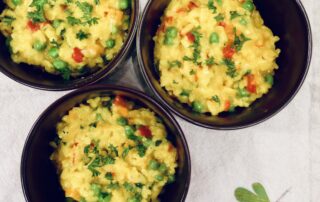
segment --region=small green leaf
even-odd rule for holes
[[[255,192],[259,196],[267,201],[269,201],[269,199],[265,190],[263,186],[259,183],[254,183],[252,186],[252,187]]]
[[[270,201],[263,186],[259,183],[254,183],[252,186],[254,193],[244,188],[240,187],[236,189],[234,194],[236,199],[240,202],[270,202]]]

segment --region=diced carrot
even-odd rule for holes
[[[255,76],[252,74],[250,74],[246,76],[247,80],[247,88],[246,86],[247,91],[249,91],[251,93],[256,93],[256,89]]]
[[[183,7],[178,9],[177,8],[176,13],[183,13],[187,11],[187,9]]]
[[[190,32],[189,31],[186,35],[188,39],[191,43],[194,43],[195,40],[195,36]]]
[[[152,138],[152,133],[148,126],[140,126],[138,129],[138,130],[142,137],[143,136],[147,138]]]
[[[127,104],[125,100],[121,95],[117,95],[115,98],[113,103],[118,106],[121,106],[126,108],[127,106]]]
[[[27,24],[28,28],[33,32],[38,31],[40,29],[40,25],[37,23],[33,23],[30,19]]]
[[[226,23],[224,22],[218,22],[218,26],[226,27]]]
[[[80,49],[76,47],[76,48],[73,49],[73,51],[72,58],[73,58],[75,62],[80,63],[83,61],[83,57],[84,57],[83,53],[81,51],[81,49]]]
[[[173,17],[171,16],[169,16],[165,18],[165,22],[170,24],[171,23],[173,22]]]
[[[224,47],[223,52],[224,57],[228,59],[231,59],[235,53],[237,51],[235,49],[230,46],[232,45],[226,45],[228,46]]]
[[[190,1],[188,5],[188,9],[191,10],[195,8],[198,8],[198,6],[195,2],[191,1]]]
[[[224,110],[226,111],[230,111],[229,110],[231,106],[231,104],[230,100],[226,100],[225,102],[225,106]]]

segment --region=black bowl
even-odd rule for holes
[[[53,151],[49,143],[57,137],[56,132],[56,125],[69,110],[88,99],[99,96],[119,94],[133,100],[139,104],[152,110],[163,120],[168,132],[168,138],[178,150],[178,167],[176,173],[176,182],[165,186],[164,190],[159,197],[161,201],[172,202],[184,201],[188,191],[190,181],[191,169],[190,157],[188,147],[183,133],[173,116],[169,113],[161,106],[144,94],[138,91],[123,87],[119,87],[111,85],[98,85],[81,89],[68,94],[64,96],[55,102],[45,110],[36,122],[30,132],[23,150],[21,164],[21,180],[25,198],[29,202],[65,202],[64,193],[60,185],[56,169],[54,165],[49,158]]]
[[[312,54],[312,41],[311,30],[307,15],[300,1],[298,0],[255,0],[255,5],[260,12],[266,24],[276,35],[280,37],[280,41],[277,43],[277,47],[281,49],[281,53],[277,61],[280,69],[276,71],[275,78],[275,84],[268,94],[257,100],[248,108],[237,108],[234,113],[223,113],[217,116],[202,115],[193,113],[190,107],[180,103],[168,95],[168,94],[159,84],[159,77],[154,62],[154,43],[152,39],[160,23],[160,18],[163,14],[165,9],[171,0],[150,0],[145,9],[138,28],[137,39],[137,53],[140,68],[149,86],[165,106],[184,119],[194,124],[204,127],[214,129],[236,129],[248,127],[259,123],[269,118],[285,107],[294,97],[300,88],[307,74]]]
[[[56,91],[69,90],[74,89],[97,82],[114,71],[117,67],[124,63],[130,56],[129,54],[134,40],[139,19],[139,0],[131,0],[131,19],[128,33],[127,38],[118,54],[104,67],[90,74],[68,80],[64,80],[61,76],[53,75],[43,71],[42,68],[36,67],[31,65],[23,64],[24,63],[18,64],[13,62],[10,56],[9,50],[5,44],[5,37],[0,33],[0,71],[12,79],[20,83],[30,87],[43,90]],[[5,7],[3,1],[0,1],[0,13]]]

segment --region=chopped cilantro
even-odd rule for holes
[[[168,61],[169,67],[170,69],[174,67],[179,67],[179,69],[182,65],[182,63],[180,61],[176,60],[172,61]]]
[[[88,38],[90,34],[89,33],[85,33],[85,32],[81,30],[76,34],[76,38],[80,40],[80,41],[84,39],[87,39]]]
[[[242,16],[236,11],[230,11],[230,19],[232,20],[236,18]]]
[[[73,26],[81,23],[81,20],[76,18],[72,16],[68,16],[67,19],[68,23]]]
[[[5,23],[10,26],[15,19],[14,17],[10,16],[3,16],[5,17],[1,17],[0,20],[4,23]]]
[[[113,176],[111,172],[107,172],[105,175],[105,178],[109,180],[113,180]]]
[[[183,60],[188,61],[192,61],[194,64],[199,65],[202,63],[198,61],[202,58],[201,57],[200,52],[201,54],[200,45],[200,39],[202,38],[202,34],[199,31],[200,27],[196,27],[198,28],[194,28],[191,32],[195,39],[193,43],[190,47],[193,48],[193,57],[191,58],[187,56],[185,56],[184,55]]]
[[[121,155],[123,159],[126,158],[126,157],[131,149],[130,145],[129,147],[127,147],[123,150],[122,155]]]
[[[30,19],[34,22],[45,22],[46,20],[46,19],[44,15],[44,5],[49,1],[45,0],[33,0],[30,6],[35,8],[35,11],[30,12],[29,11],[27,15],[29,19]]]
[[[241,32],[240,36],[237,36],[236,33],[236,28],[234,31],[235,35],[234,44],[233,44],[237,51],[240,51],[242,48],[244,43],[250,40],[250,38],[248,38],[243,34]]]
[[[144,157],[147,150],[147,147],[146,146],[142,144],[138,144],[136,147],[137,151],[138,151],[138,155],[141,157]]]
[[[213,57],[209,57],[205,62],[205,64],[211,66],[209,65],[214,65],[214,58]]]
[[[236,77],[237,75],[236,68],[234,62],[230,59],[225,58],[223,61],[223,62],[227,67],[228,69],[226,74],[232,78]]]
[[[219,13],[216,17],[215,15],[215,20],[218,22],[222,22],[224,19],[224,15],[220,13],[220,15]]]
[[[110,149],[111,154],[112,154],[117,157],[120,156],[118,154],[118,150],[117,149],[114,145],[110,144],[108,147],[109,151]]]
[[[215,5],[214,6],[214,1],[212,0],[208,0],[208,8],[213,12],[211,13],[216,13],[216,9],[217,9]]]
[[[220,106],[221,101],[220,103],[220,99],[217,95],[213,95],[215,96],[212,96],[212,100],[219,104]]]

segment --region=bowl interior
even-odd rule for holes
[[[49,158],[54,150],[48,143],[57,137],[55,126],[68,111],[86,100],[94,97],[119,94],[124,96],[133,100],[141,106],[146,107],[154,111],[158,116],[162,118],[168,132],[168,139],[176,146],[178,153],[178,167],[176,173],[176,181],[166,186],[160,196],[161,201],[179,201],[184,199],[188,190],[191,170],[190,169],[190,160],[188,148],[181,130],[174,119],[157,104],[152,101],[141,94],[131,90],[126,90],[122,88],[113,88],[106,86],[95,87],[87,88],[68,95],[59,100],[49,107],[41,116],[35,124],[30,133],[23,152],[21,168],[22,185],[24,190],[26,200],[32,202],[38,201],[51,202],[65,201],[64,193],[60,185],[56,169],[54,165]]]
[[[131,17],[129,29],[128,33],[127,38],[121,49],[114,59],[102,68],[92,73],[75,78],[71,78],[70,80],[65,80],[60,76],[53,75],[46,72],[41,68],[26,64],[22,63],[18,64],[13,62],[10,56],[9,50],[5,44],[5,38],[0,32],[0,70],[9,77],[16,81],[28,86],[40,89],[47,90],[66,90],[75,89],[80,87],[97,81],[112,72],[115,68],[120,63],[127,59],[126,57],[129,50],[132,44],[135,34],[138,18],[139,9],[139,5],[138,0],[131,0]],[[5,9],[5,5],[2,0],[0,3],[0,13]]]
[[[153,56],[154,45],[153,38],[160,23],[160,18],[163,14],[165,9],[170,2],[170,0],[149,1],[143,16],[138,32],[137,42],[139,61],[143,73],[149,85],[164,104],[178,115],[191,122],[205,127],[217,129],[232,129],[244,127],[258,123],[266,119],[276,112],[283,108],[293,97],[301,86],[306,75],[311,57],[311,34],[309,22],[300,1],[296,0],[283,0],[280,4],[278,0],[255,0],[255,5],[260,12],[267,26],[272,30],[274,34],[280,37],[280,41],[275,45],[282,50],[277,62],[279,68],[276,72],[274,86],[269,92],[260,99],[256,100],[249,108],[236,108],[236,111],[232,113],[222,113],[217,116],[202,115],[193,113],[189,106],[181,104],[167,94],[167,93],[159,84],[159,75],[154,64],[154,54]]]

